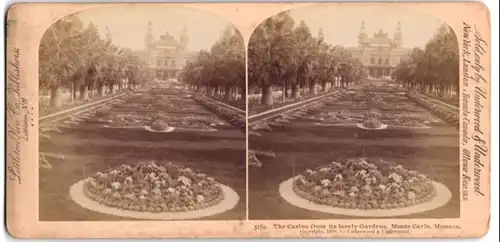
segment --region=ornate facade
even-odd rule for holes
[[[187,33],[187,29],[185,26],[180,34],[178,40],[167,32],[158,39],[155,39],[152,33],[152,23],[149,21],[147,33],[145,37],[145,50],[140,53],[141,56],[155,72],[155,78],[158,80],[171,80],[176,79],[180,71],[185,65],[188,62],[195,58],[198,52],[196,51],[192,51],[188,50],[189,40]]]
[[[401,24],[398,23],[396,31],[392,39],[388,37],[387,33],[380,30],[369,37],[365,30],[365,23],[363,20],[358,37],[358,45],[354,47],[348,47],[347,49],[351,52],[352,56],[362,61],[368,72],[370,78],[379,78],[384,77],[389,78],[396,66],[400,63],[401,59],[409,53],[412,49],[404,48],[402,46],[402,37]]]

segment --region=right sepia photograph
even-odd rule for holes
[[[270,17],[258,25],[250,37],[248,45],[248,200],[249,220],[392,218],[460,218],[459,84],[459,54],[457,38],[451,27],[437,17],[419,9],[388,4],[369,5],[365,4],[333,5],[320,4],[290,10]]]

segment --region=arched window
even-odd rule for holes
[[[375,60],[372,56],[370,62],[371,64],[375,64]]]
[[[382,64],[382,59],[380,57],[378,60],[378,64]]]
[[[387,57],[385,60],[385,64],[389,65],[387,64],[389,64],[389,59]]]

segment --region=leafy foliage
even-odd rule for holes
[[[203,50],[199,52],[195,60],[186,64],[179,77],[180,81],[188,85],[195,90],[203,92],[212,96],[217,96],[224,95],[226,99],[234,99],[239,88],[243,98],[245,92],[245,51],[243,38],[239,32],[232,26],[228,26],[224,31],[221,37],[212,47],[209,51]]]
[[[150,72],[147,66],[143,63],[130,51],[111,44],[112,40],[109,31],[105,38],[101,37],[95,25],[91,23],[85,27],[82,21],[75,15],[70,15],[54,23],[45,33],[41,41],[39,49],[39,83],[41,91],[51,89],[51,99],[59,99],[59,89],[70,89],[75,97],[75,90],[80,90],[82,98],[86,98],[88,91],[100,90],[104,86],[114,87],[116,84],[121,89],[127,86],[131,88],[151,78]],[[53,105],[60,106],[60,101],[50,101]],[[128,82],[126,85],[123,80],[128,78]]]
[[[267,90],[272,87],[282,87],[286,96],[288,95],[288,90],[291,89],[294,96],[298,96],[301,88],[306,88],[315,93],[317,84],[321,84],[325,90],[327,83],[333,83],[337,79],[342,79],[342,84],[359,81],[364,75],[363,67],[359,61],[351,57],[350,53],[338,46],[334,46],[325,42],[321,28],[314,38],[309,28],[303,20],[296,26],[288,11],[284,12],[267,19],[257,27],[250,39],[248,49],[248,71],[249,85],[254,88],[259,87],[264,96],[271,94]]]
[[[458,42],[456,37],[452,30],[445,24],[444,24],[437,29],[435,36],[426,44],[424,49],[415,48],[409,55],[408,58],[402,61],[397,67],[394,75],[398,81],[407,87],[413,88],[431,94],[442,96],[455,92],[458,93],[459,81],[459,61]]]

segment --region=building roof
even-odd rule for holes
[[[379,32],[374,33],[372,37],[367,40],[366,43],[372,45],[390,45],[393,43],[392,39],[389,38],[386,33],[381,30],[377,31]]]
[[[179,42],[172,36],[171,36],[168,32],[161,36],[160,35],[160,39],[154,41],[150,44],[156,47],[160,46],[167,47],[180,47],[183,45]]]

